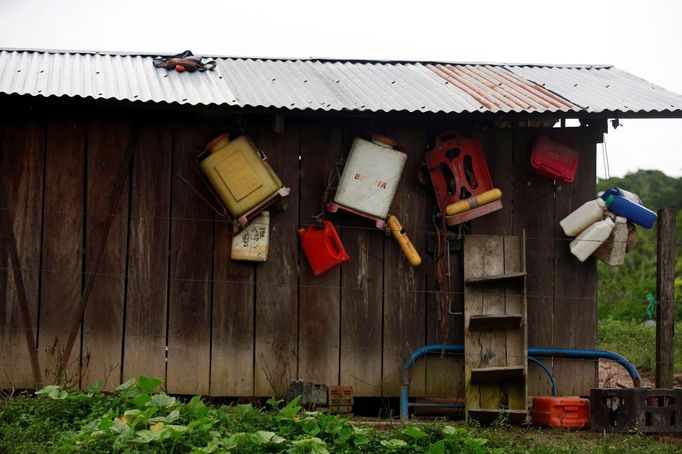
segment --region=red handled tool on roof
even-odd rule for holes
[[[216,68],[216,62],[213,60],[203,61],[203,57],[194,55],[191,51],[187,50],[179,54],[165,57],[161,56],[154,58],[153,63],[156,68],[163,68],[167,70],[174,70],[178,72],[188,72],[212,70]]]

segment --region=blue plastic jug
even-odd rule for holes
[[[606,197],[606,203],[608,210],[614,213],[618,216],[626,217],[628,220],[645,228],[651,228],[656,220],[657,216],[656,213],[643,206],[621,196],[611,194]]]
[[[620,196],[638,204],[642,205],[642,202],[638,195],[629,191],[627,191],[617,187],[612,187],[603,192],[601,198],[606,202],[608,195]]]

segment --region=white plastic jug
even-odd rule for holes
[[[576,236],[592,224],[601,220],[607,207],[606,202],[600,198],[588,201],[560,221],[560,224],[566,236]]]
[[[627,218],[618,216],[615,219],[615,226],[610,236],[593,254],[597,258],[611,266],[618,266],[623,264],[626,251],[628,236]]]
[[[570,247],[571,253],[577,257],[579,261],[584,262],[610,235],[615,225],[613,221],[609,218],[594,223],[586,229],[576,238],[570,243]]]

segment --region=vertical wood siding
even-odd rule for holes
[[[286,124],[284,133],[274,133],[270,117],[249,116],[239,125],[190,118],[142,117],[85,111],[78,117],[53,116],[1,118],[0,169],[9,200],[12,217],[45,382],[53,382],[69,329],[105,223],[114,220],[81,329],[67,372],[69,381],[83,386],[105,376],[109,386],[141,374],[164,378],[167,392],[221,396],[281,396],[292,379],[354,386],[356,396],[398,396],[402,363],[412,350],[424,344],[438,342],[439,308],[433,257],[426,253],[427,232],[433,232],[431,189],[419,185],[416,177],[425,148],[436,134],[452,125],[407,121],[298,119]],[[583,264],[573,259],[557,222],[595,193],[595,141],[593,132],[581,129],[553,130],[573,140],[581,150],[581,165],[574,184],[558,184],[533,172],[529,165],[531,145],[542,129],[459,128],[464,133],[482,139],[493,182],[503,191],[504,210],[471,222],[471,233],[519,235],[525,228],[527,240],[529,346],[594,347],[596,342],[596,267],[593,259]],[[395,138],[408,148],[408,161],[391,210],[398,217],[425,261],[421,268],[410,268],[396,243],[370,222],[348,214],[330,215],[352,260],[322,277],[314,277],[299,246],[297,231],[321,211],[321,197],[330,171],[356,135],[377,131]],[[237,126],[246,130],[267,155],[269,163],[292,191],[291,197],[271,208],[270,258],[263,264],[230,261],[231,226],[212,211],[183,180],[204,191],[190,155],[219,133]],[[3,244],[0,279],[0,388],[34,386],[19,315],[10,262]],[[413,367],[411,396],[463,397],[463,358],[433,355]],[[584,394],[595,384],[596,366],[593,362],[549,361],[564,394]],[[461,251],[450,253],[451,309],[448,342],[463,343],[463,259]],[[112,211],[115,181],[132,126],[140,124],[140,135],[118,210]],[[529,395],[548,393],[550,388],[544,374],[529,366]]]

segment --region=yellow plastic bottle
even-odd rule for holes
[[[234,218],[238,218],[271,196],[283,186],[281,181],[267,163],[261,158],[256,147],[247,136],[241,136],[231,141],[228,134],[223,134],[209,143],[206,148],[212,153],[201,162],[201,167],[206,176],[220,198]]]
[[[395,216],[389,214],[387,221],[387,225],[400,247],[411,266],[416,267],[420,266],[422,262],[422,259],[407,235],[403,227]]]
[[[501,190],[495,188],[471,197],[451,204],[446,207],[446,215],[449,216],[455,215],[469,210],[489,203],[501,199],[502,195]]]

